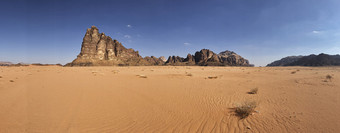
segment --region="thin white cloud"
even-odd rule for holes
[[[317,34],[321,32],[319,31],[314,30],[314,31],[311,32],[315,34]]]
[[[132,25],[126,25],[126,27],[131,28],[132,28]]]
[[[125,38],[131,38],[131,36],[129,35],[124,35]]]
[[[192,44],[190,43],[187,42],[183,43],[185,46],[188,46]]]

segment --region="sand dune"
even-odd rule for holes
[[[0,132],[100,132],[184,132],[275,132],[284,132],[288,133],[297,132],[339,132],[340,128],[340,67],[268,67],[264,68],[252,67],[190,67],[186,66],[180,67],[167,66],[135,67],[56,67],[29,66],[31,67],[0,67]],[[235,113],[233,108],[244,101],[256,101],[258,105],[255,113],[244,119],[240,119]],[[247,94],[250,90],[257,87],[259,89],[258,94]],[[332,75],[333,79],[326,79],[327,74]]]

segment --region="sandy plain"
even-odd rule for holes
[[[51,66],[47,67],[35,66],[27,67],[0,67],[0,132],[39,132],[43,133],[50,132],[89,132],[93,133],[114,132],[130,132],[134,133],[145,132],[218,132],[228,133],[249,132],[269,132],[274,133],[284,132],[288,133],[297,132],[309,133],[314,132],[340,132],[340,67],[212,67],[164,66],[158,67],[154,66],[148,67],[63,67]],[[255,112],[244,120],[236,116],[233,108],[245,101],[256,101],[258,105]],[[256,87],[259,89],[258,94],[247,94],[251,89]],[[327,80],[325,75],[331,75],[333,79]],[[209,79],[209,77],[216,77],[216,79]]]

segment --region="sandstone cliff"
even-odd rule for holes
[[[164,63],[167,65],[174,65],[178,66],[185,65],[190,65],[209,66],[251,66],[251,64],[249,64],[249,61],[240,56],[235,53],[231,51],[224,51],[218,54],[217,54],[210,50],[206,49],[202,49],[202,50],[196,52],[194,55],[188,54],[186,58],[184,58],[176,56],[170,56],[166,62]]]
[[[110,37],[105,35],[104,33],[100,33],[97,27],[93,26],[87,30],[83,40],[81,47],[81,51],[75,60],[70,63],[66,64],[66,66],[106,66],[117,65],[121,66],[136,65],[160,65],[191,66],[195,65],[204,66],[250,66],[249,62],[245,59],[233,52],[229,51],[225,51],[217,54],[207,49],[203,49],[197,52],[193,55],[189,53],[186,58],[184,58],[177,56],[170,56],[166,61],[164,57],[157,58],[153,56],[144,58],[139,55],[138,51],[132,49],[128,49],[124,47],[121,43],[116,40],[114,40]]]
[[[162,60],[154,57],[148,57],[145,59],[140,56],[138,52],[132,49],[128,49],[124,47],[121,43],[116,40],[114,40],[110,37],[105,35],[104,33],[100,33],[97,27],[93,26],[87,30],[82,42],[81,51],[77,58],[70,63],[65,66],[87,66],[118,65],[122,66],[129,65],[161,65],[165,63]]]

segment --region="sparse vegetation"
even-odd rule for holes
[[[190,73],[187,73],[186,76],[194,76]]]
[[[257,103],[254,101],[247,101],[242,104],[237,106],[236,107],[235,111],[238,116],[242,119],[243,119],[247,117],[252,113],[254,112],[256,107],[257,107]]]
[[[258,92],[258,88],[254,88],[250,90],[251,91],[247,93],[251,94],[257,94]]]
[[[116,70],[111,71],[115,74],[116,74],[120,71]]]
[[[217,79],[219,77],[215,76],[209,76],[208,79]]]
[[[145,75],[136,75],[140,78],[147,78],[147,76]]]
[[[10,80],[10,82],[14,82],[14,80]]]
[[[327,80],[331,81],[333,77],[331,75],[327,75],[326,77],[326,81]]]
[[[292,73],[291,71],[291,74],[295,74],[296,72],[297,71],[293,71]]]
[[[0,76],[1,79],[3,77],[1,76]]]

